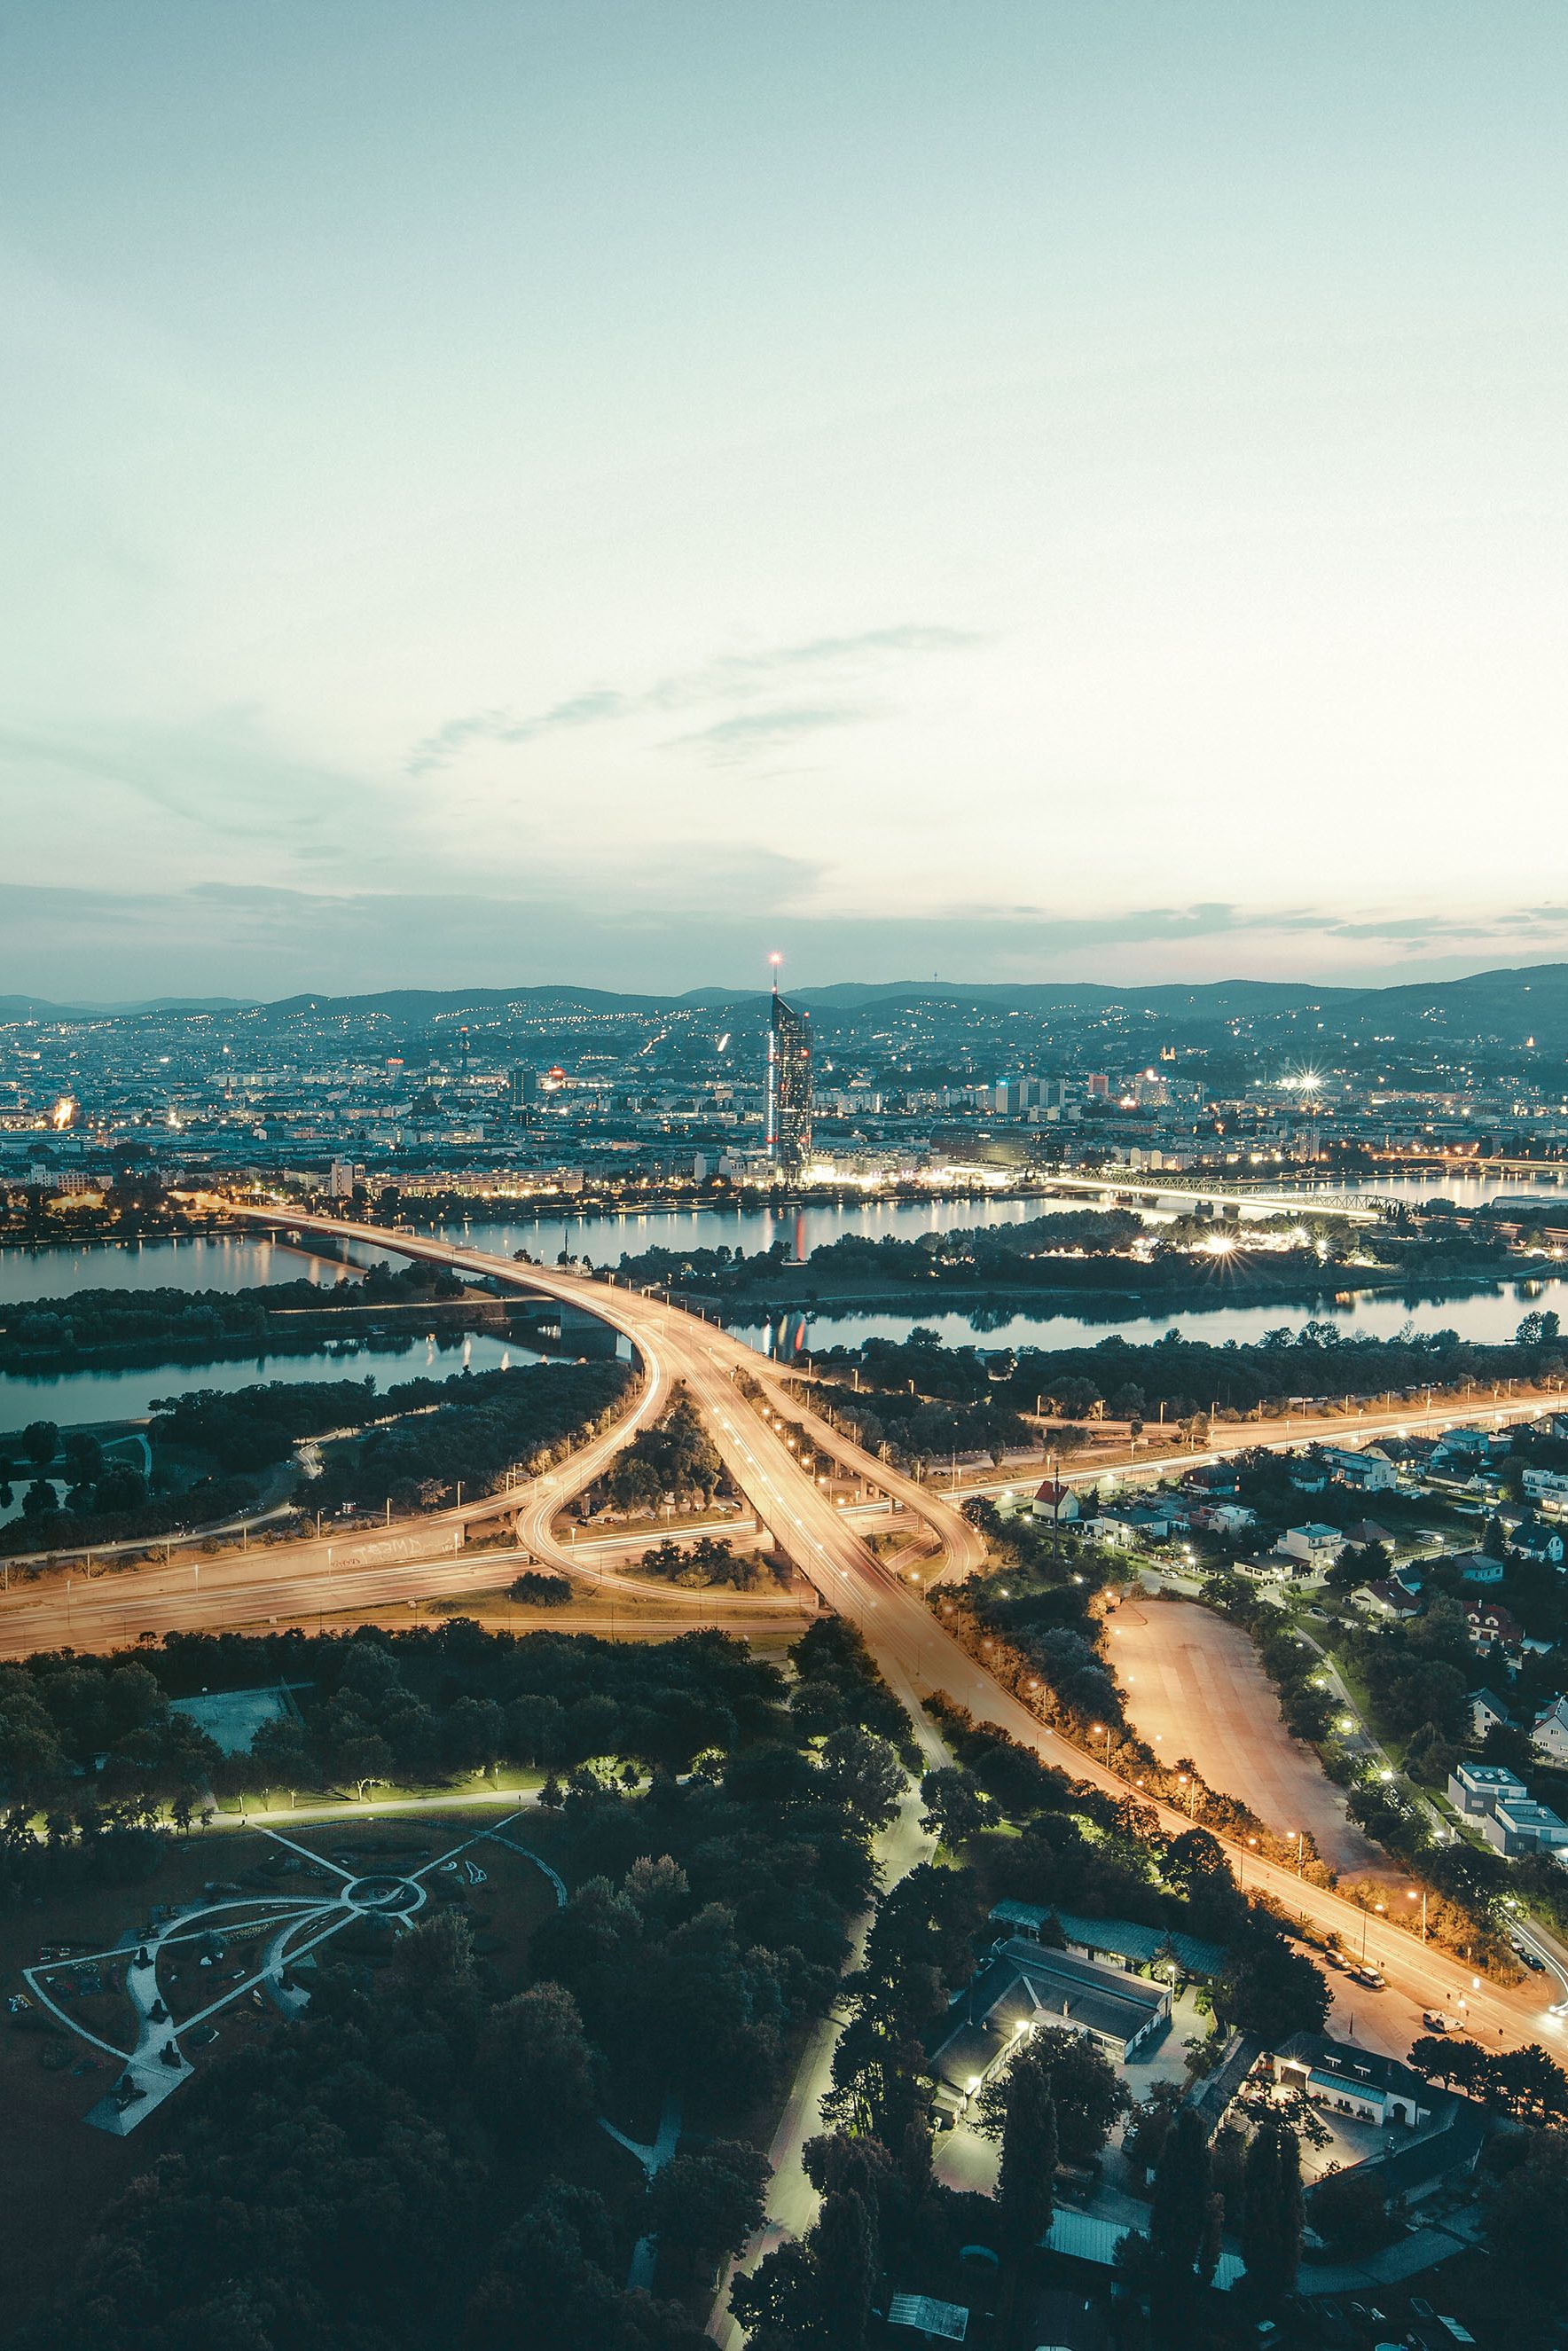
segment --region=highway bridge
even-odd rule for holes
[[[554,1530],[562,1505],[599,1477],[617,1449],[664,1410],[680,1383],[701,1414],[731,1478],[754,1513],[831,1606],[859,1628],[883,1676],[931,1741],[920,1698],[937,1689],[1071,1775],[1125,1798],[1127,1783],[1049,1728],[946,1630],[920,1591],[877,1557],[848,1514],[802,1463],[785,1429],[801,1427],[821,1452],[923,1523],[945,1577],[965,1577],[984,1565],[983,1539],[952,1502],[867,1455],[783,1387],[779,1367],[721,1329],[664,1301],[610,1280],[512,1260],[431,1238],[321,1217],[290,1219],[314,1231],[445,1265],[453,1270],[586,1309],[623,1334],[635,1349],[645,1376],[632,1412],[554,1471],[516,1491],[519,1539],[538,1557],[579,1574],[583,1563]],[[1451,2009],[1462,1968],[1284,1866],[1245,1855],[1249,1885],[1321,1932],[1338,1931],[1414,1999]],[[165,1591],[169,1570],[114,1580],[99,1604],[121,1613],[134,1608],[144,1630],[201,1623],[231,1626],[256,1621],[244,1593],[246,1572],[277,1590],[283,1622],[299,1621],[298,1572],[280,1591],[278,1552],[227,1560],[202,1592],[201,1570]],[[1467,1991],[1472,2030],[1500,2045],[1565,2037],[1534,1985],[1509,1989],[1478,1981]],[[371,1539],[348,1539],[371,1555],[349,1574],[352,1595],[332,1584],[334,1611],[358,1605],[368,1614],[407,1597],[413,1574],[430,1590],[430,1563],[375,1559]],[[43,1647],[70,1637],[57,1599],[31,1593],[0,1600],[4,1646]],[[461,1522],[453,1525],[454,1562],[436,1575],[473,1581],[474,1563],[460,1560]],[[1147,1807],[1173,1836],[1190,1825],[1186,1813],[1155,1804]],[[90,1646],[95,1627],[90,1615],[74,1634],[78,1645]],[[1237,1441],[1256,1442],[1261,1431],[1247,1429]],[[690,1595],[712,1612],[712,1594]]]
[[[1210,1178],[1166,1169],[1110,1165],[1095,1171],[1051,1172],[1040,1178],[1052,1193],[1093,1196],[1111,1204],[1165,1207],[1194,1213],[1200,1208],[1233,1207],[1240,1214],[1260,1217],[1290,1213],[1333,1216],[1364,1224],[1379,1222],[1395,1203],[1376,1195],[1341,1193],[1310,1186],[1270,1187],[1240,1178]]]
[[[782,1387],[779,1367],[721,1329],[653,1296],[600,1279],[509,1260],[420,1237],[399,1235],[395,1249],[580,1306],[622,1332],[637,1350],[647,1376],[632,1421],[640,1426],[661,1411],[678,1380],[696,1405],[735,1483],[758,1518],[834,1609],[857,1625],[886,1681],[925,1729],[920,1696],[936,1689],[1071,1774],[1125,1797],[1126,1782],[1052,1731],[946,1630],[918,1589],[891,1572],[792,1450],[783,1426],[802,1426],[823,1454],[899,1504],[928,1529],[946,1577],[965,1577],[984,1565],[984,1541],[951,1502],[873,1458]],[[1248,1855],[1249,1882],[1318,1929],[1365,1940],[1366,1957],[1411,1996],[1437,2006],[1452,2005],[1461,1969],[1448,1957],[1375,1919],[1331,1889],[1315,1887],[1290,1869]],[[1476,1980],[1466,1993],[1472,2031],[1502,2043],[1565,2038],[1535,1984],[1508,1989]],[[540,1487],[518,1520],[523,1540],[542,1557],[573,1565],[550,1524],[563,1502],[598,1475],[626,1423],[565,1465],[557,1488]],[[386,1247],[387,1236],[376,1229],[319,1217],[312,1228]],[[1183,1813],[1151,1806],[1173,1835],[1190,1825]]]

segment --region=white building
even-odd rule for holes
[[[1079,1502],[1076,1493],[1059,1479],[1050,1479],[1043,1482],[1038,1489],[1030,1507],[1032,1515],[1060,1523],[1077,1520],[1079,1514]]]
[[[1359,1491],[1385,1491],[1394,1489],[1397,1483],[1397,1474],[1392,1462],[1374,1447],[1364,1451],[1324,1447],[1322,1458],[1335,1481]]]
[[[1526,1466],[1522,1480],[1526,1496],[1542,1509],[1557,1511],[1568,1510],[1568,1473]]]
[[[1281,1538],[1279,1549],[1292,1560],[1302,1562],[1313,1571],[1324,1571],[1337,1560],[1344,1545],[1344,1538],[1338,1530],[1318,1523],[1311,1522],[1289,1529]]]
[[[1568,1761],[1568,1698],[1559,1697],[1536,1720],[1531,1730],[1531,1743],[1539,1753],[1554,1762]]]

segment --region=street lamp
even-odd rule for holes
[[[1297,1844],[1297,1864],[1299,1879],[1302,1875],[1304,1854],[1304,1834],[1297,1830],[1287,1833],[1288,1839]]]
[[[1109,1769],[1109,1760],[1111,1738],[1111,1731],[1109,1726],[1098,1723],[1092,1726],[1092,1735],[1103,1737],[1105,1742],[1104,1754],[1105,1768]]]
[[[1421,1907],[1421,1938],[1424,1945],[1427,1939],[1427,1891],[1424,1886],[1420,1891],[1418,1897],[1416,1889],[1406,1889],[1406,1899],[1413,1903],[1419,1897]]]

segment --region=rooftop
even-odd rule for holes
[[[931,2338],[962,2343],[966,2336],[969,2314],[968,2309],[925,2295],[899,2293],[890,2299],[887,2314],[889,2325],[911,2328]]]
[[[1493,1763],[1461,1761],[1456,1768],[1456,1776],[1467,1786],[1491,1790],[1500,1795],[1516,1794],[1522,1796],[1525,1792],[1525,1783],[1508,1767]]]
[[[1434,2095],[1428,2084],[1404,2064],[1360,2046],[1341,2043],[1327,2036],[1301,2032],[1287,2038],[1274,2052],[1278,2058],[1307,2066],[1318,2074],[1343,2079],[1349,2085],[1393,2093],[1430,2106]]]
[[[996,1905],[989,1915],[997,1923],[1036,1934],[1050,1922],[1059,1925],[1067,1942],[1082,1944],[1142,1965],[1151,1964],[1160,1953],[1170,1950],[1186,1973],[1213,1977],[1222,1971],[1227,1955],[1225,1947],[1187,1934],[1118,1918],[1094,1917],[1062,1911],[1053,1906],[1040,1906],[1008,1900]]]
[[[941,2080],[967,2091],[1028,2028],[1058,2026],[1090,2033],[1126,2046],[1167,2010],[1168,1991],[1162,1987],[1017,1936],[998,1942],[968,1987],[957,1995],[936,2028],[928,2049],[931,2072]]]

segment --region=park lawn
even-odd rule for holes
[[[8,2339],[68,2270],[101,2212],[141,2171],[180,2145],[181,2093],[161,2105],[125,2140],[89,2128],[83,2118],[117,2075],[113,2060],[55,2025],[37,2006],[19,2019],[0,2012],[0,2210],[5,2214],[6,2256],[0,2293],[0,2339]],[[442,1809],[419,1815],[369,1815],[294,1824],[275,1812],[272,1823],[310,1855],[359,1875],[415,1869],[465,1846],[484,1879],[473,1885],[466,1866],[431,1872],[434,1892],[426,1908],[460,1907],[469,1920],[476,1956],[507,1995],[528,1980],[528,1945],[535,1928],[556,1906],[551,1883],[535,1865],[494,1838],[505,1813],[488,1806],[472,1813]],[[153,1874],[138,1885],[76,1887],[0,1915],[0,1995],[24,1992],[22,1968],[37,1962],[42,1946],[70,1944],[92,1951],[111,1949],[127,1930],[143,1928],[155,1903],[174,1907],[200,1896],[206,1883],[239,1883],[280,1851],[275,1841],[254,1832],[207,1833],[169,1842]],[[214,2055],[281,2027],[278,2011],[241,2000],[218,2017]],[[131,2014],[121,1997],[105,1992],[72,2002],[89,2028],[114,2045],[131,2046]],[[315,1876],[301,1855],[301,1870],[276,1874],[277,1891],[328,1894],[329,1876]],[[542,1816],[531,1811],[502,1834],[530,1846]],[[43,2061],[65,2043],[68,2062],[57,2068]],[[171,1981],[176,2016],[191,2005]],[[204,1997],[213,1985],[192,1979]]]
[[[427,1809],[433,1822],[463,1817],[465,1795],[487,1800],[475,1810],[493,1821],[506,1804],[496,1801],[503,1792],[519,1796],[540,1788],[546,1775],[542,1770],[507,1764],[497,1781],[486,1771],[475,1771],[424,1784],[374,1782],[368,1801],[375,1809],[360,1816],[350,1792],[345,1789],[288,1792],[280,1789],[217,1800],[215,1812],[226,1829],[241,1818],[257,1826],[269,1826],[287,1835],[295,1833],[290,1822],[318,1826],[310,1818],[312,1812],[329,1805],[337,1820],[357,1827],[382,1815],[380,1808],[390,1804]]]
[[[111,2059],[58,2029],[37,2008],[21,2019],[0,2013],[0,2210],[5,2214],[6,2253],[0,2295],[0,2333],[8,2335],[59,2277],[103,2209],[172,2144],[169,2118],[177,2098],[158,2108],[129,2140],[118,2139],[86,2126],[83,2117],[116,2077]],[[144,1924],[153,1903],[174,1905],[199,1896],[204,1881],[259,1859],[260,1839],[235,1838],[216,1847],[198,1835],[168,1843],[155,1872],[137,1886],[84,1886],[0,1913],[0,1996],[26,1992],[21,1970],[37,1961],[42,1946],[70,1943],[86,1951],[111,1949],[128,1928]],[[79,2003],[84,2023],[113,2044],[130,2046],[130,2015],[122,1999],[89,1995]],[[42,2060],[66,2040],[69,2062],[55,2071]],[[72,2071],[90,2059],[99,2060],[92,2071]],[[246,2030],[267,2029],[259,2016]]]

